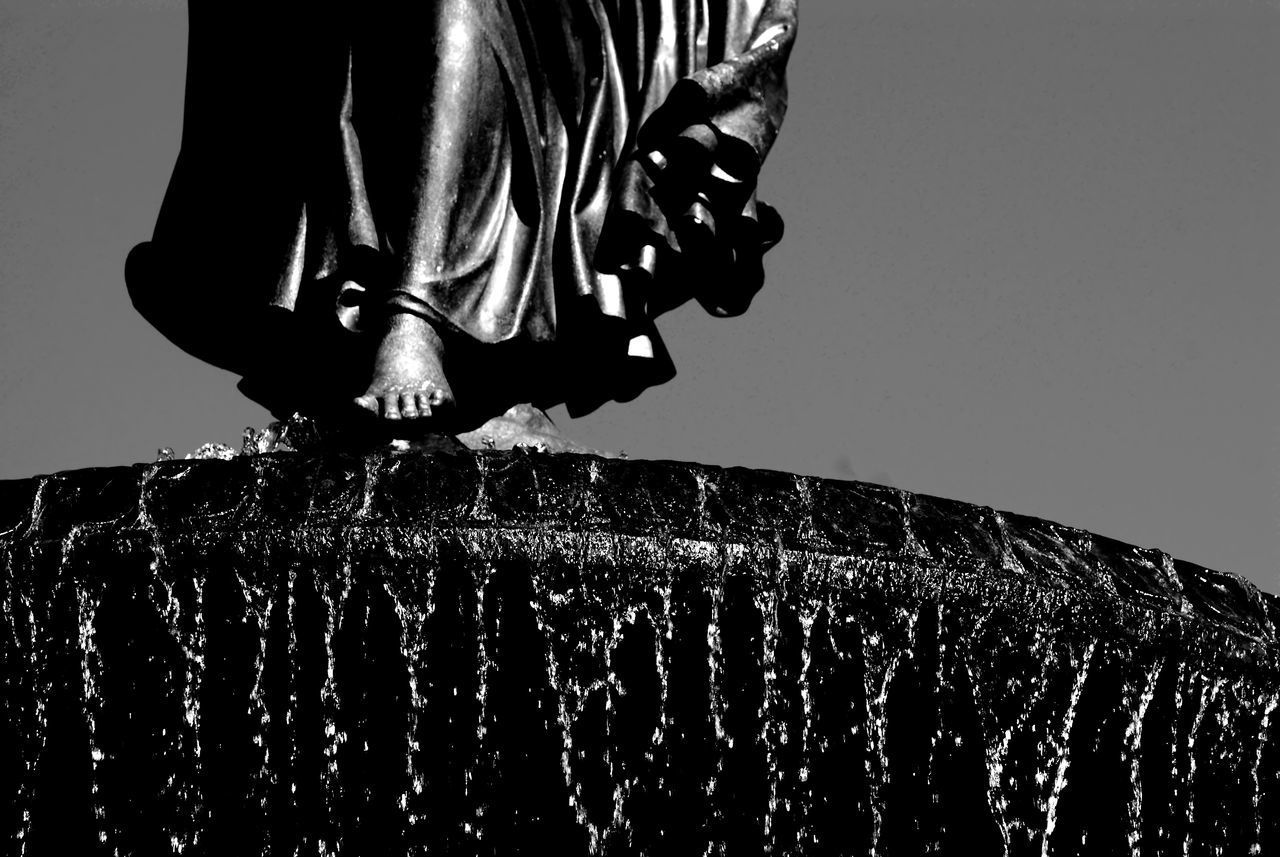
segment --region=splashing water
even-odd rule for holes
[[[1236,579],[1055,525],[880,487],[677,464],[487,450],[467,455],[186,461],[62,475],[0,487],[0,665],[0,759],[0,839],[18,853],[78,853],[97,842],[119,853],[159,848],[171,853],[380,853],[751,854],[1077,853],[1269,853],[1280,833],[1270,794],[1279,782],[1276,601]],[[1092,812],[1084,796],[1095,787],[1120,797],[1113,819]],[[280,436],[246,435],[244,449],[255,455],[283,447]],[[1209,788],[1237,766],[1240,780],[1225,797]]]

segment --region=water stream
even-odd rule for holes
[[[1207,855],[1280,853],[1277,603],[1240,580],[1056,525],[872,486],[685,465],[497,452],[381,460],[276,456],[73,473],[0,485],[0,849],[11,854],[157,854],[724,855]]]

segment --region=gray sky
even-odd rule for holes
[[[553,412],[571,437],[638,457],[686,459],[874,481],[1060,521],[1246,576],[1272,592],[1280,591],[1280,411],[1277,276],[1280,272],[1280,8],[1251,0],[803,0],[800,40],[792,64],[792,110],[763,178],[763,193],[787,218],[788,237],[768,258],[769,282],[745,318],[719,321],[689,305],[660,324],[681,374],[663,387],[575,422]],[[269,418],[235,391],[233,377],[184,355],[134,315],[123,287],[122,265],[129,247],[149,237],[179,142],[185,56],[185,7],[170,0],[7,0],[0,19],[0,478],[151,459],[160,445],[186,452],[209,440],[237,443],[242,428]]]

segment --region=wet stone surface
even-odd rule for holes
[[[881,487],[746,470],[518,450],[323,456],[290,453],[73,472],[0,484],[0,854],[399,855],[1125,855],[1280,854],[1280,601],[1237,578],[1051,523]]]

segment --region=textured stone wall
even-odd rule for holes
[[[0,854],[401,855],[581,855],[1280,854],[1279,601],[1237,578],[1043,521],[880,487],[767,472],[517,451],[368,457],[284,454],[75,472],[0,484]]]

